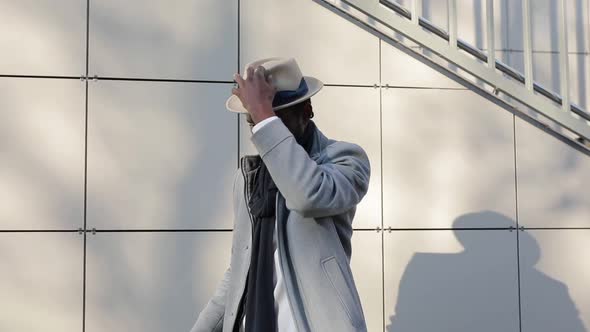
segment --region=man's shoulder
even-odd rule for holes
[[[365,150],[359,144],[352,142],[343,140],[329,139],[328,140],[325,148],[329,148],[333,149],[335,148],[339,149],[354,150]]]
[[[364,148],[360,145],[356,143],[351,142],[342,140],[329,139],[325,148],[323,152],[328,158],[340,157],[345,156],[357,157],[366,161],[369,162],[367,153]]]

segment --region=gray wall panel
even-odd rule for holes
[[[90,21],[90,47],[89,70],[91,75],[161,78],[213,80],[231,81],[236,68],[237,58],[237,1],[200,0],[196,1],[185,0],[163,1],[154,0],[130,1],[104,0],[96,1],[92,0],[91,4]]]
[[[515,219],[515,190],[513,134],[513,115],[470,91],[448,90],[384,89],[383,95],[383,197],[384,225],[396,228],[430,228],[451,227],[450,221],[458,214],[470,210],[488,209],[501,212]],[[493,223],[482,227],[496,227]]]
[[[89,76],[123,76],[125,82],[101,79],[88,81],[88,142],[85,136],[85,82],[78,80],[0,78],[0,262],[6,267],[0,279],[0,331],[81,331],[84,302],[86,331],[188,331],[211,296],[229,263],[232,238],[231,182],[240,155],[256,153],[245,118],[225,110],[225,101],[231,94],[233,74],[255,59],[276,56],[295,57],[304,73],[330,84],[356,87],[327,86],[312,99],[317,125],[328,137],[357,143],[367,150],[371,163],[371,184],[355,215],[351,265],[370,331],[466,331],[518,331],[520,294],[523,332],[587,331],[590,324],[587,252],[588,230],[486,230],[490,227],[573,227],[590,228],[589,158],[506,112],[315,2],[306,0],[158,1],[90,0]],[[82,75],[86,67],[86,0],[25,0],[0,2],[0,75]],[[559,79],[556,24],[555,0],[534,0],[533,9],[535,80],[558,93]],[[568,1],[571,98],[574,102],[586,108],[589,76],[588,0]],[[496,57],[522,71],[521,0],[495,0]],[[484,0],[457,1],[459,38],[486,49]],[[423,16],[441,28],[448,28],[446,1],[425,0]],[[214,81],[206,83],[140,81],[136,78]],[[84,235],[76,232],[87,216],[86,267],[84,263]],[[85,189],[85,146],[87,150],[87,193]],[[380,82],[397,88],[372,88]],[[385,231],[357,230],[385,226]],[[411,9],[411,0],[399,1]]]
[[[590,241],[590,230],[540,230],[534,231],[519,232],[520,261],[522,305],[522,332],[543,331],[560,331],[583,332],[590,328],[590,290],[587,285],[590,278],[590,262],[583,253],[587,251],[587,246]]]
[[[374,84],[379,82],[379,59],[378,48],[379,42],[377,38],[314,2],[306,0],[242,0],[241,5],[240,40],[241,46],[240,60],[241,66],[239,73],[243,72],[245,64],[261,58],[278,56],[295,57],[298,63],[304,70],[304,75],[314,76],[326,83],[349,84]]]
[[[76,229],[83,226],[84,180],[84,84],[78,80],[44,80],[0,78],[0,229]]]
[[[86,330],[90,332],[115,331],[136,332],[189,331],[200,312],[212,296],[217,285],[229,265],[231,246],[231,232],[191,233],[99,233],[88,236],[87,273],[87,307]]]
[[[519,331],[517,258],[516,253],[516,232],[505,230],[492,231],[475,230],[451,231],[444,230],[427,232],[413,231],[397,231],[384,233],[385,304],[386,332],[409,331],[454,331],[458,332],[485,331]],[[451,221],[460,225],[477,228],[490,224],[517,225],[512,218],[491,211],[465,212]]]
[[[86,58],[86,1],[78,0],[22,0],[14,1],[6,0],[0,2],[0,45],[2,45],[2,54],[0,58],[0,74],[27,75],[56,75],[79,76],[84,75]]]
[[[91,83],[89,89],[88,227],[125,229],[132,228],[220,228],[231,229],[233,225],[232,202],[231,198],[233,178],[237,163],[237,138],[235,115],[225,109],[224,104],[231,86],[227,84],[185,84],[181,83],[100,81]]]
[[[518,191],[519,224],[526,227],[590,227],[590,197],[588,190],[590,183],[590,158],[537,128],[517,118],[516,127]]]
[[[381,233],[365,231],[354,231],[352,238],[352,255],[350,264],[355,282],[361,301],[363,311],[367,325],[368,331],[382,331],[382,320],[383,314],[382,297],[383,293],[382,262],[382,238]]]
[[[83,237],[75,233],[0,233],[0,262],[3,268],[0,277],[0,331],[28,331],[32,332],[53,331],[75,332],[81,331],[82,321],[83,259]]]

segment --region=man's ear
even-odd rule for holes
[[[307,119],[311,118],[313,112],[313,108],[311,103],[309,98],[308,100],[306,100],[304,108],[304,112],[305,116]]]

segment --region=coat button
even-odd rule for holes
[[[245,247],[245,250],[247,250],[249,246],[247,244]]]

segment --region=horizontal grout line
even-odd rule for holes
[[[419,231],[476,231],[499,230],[516,230],[516,227],[492,227],[454,228],[450,227],[432,228],[384,228],[382,229],[377,227],[375,228],[353,228],[353,231],[371,231],[375,232],[380,231],[386,232]],[[146,232],[233,232],[233,229],[201,229],[195,228],[197,229],[87,229],[86,233],[108,233],[127,232],[131,233]],[[73,233],[82,232],[82,229],[56,229],[52,230],[44,229],[0,229],[0,233]],[[520,230],[590,230],[590,227],[520,227]]]
[[[33,229],[0,229],[0,233],[31,233],[52,232],[57,233],[61,232],[63,233],[78,232],[82,230],[74,229],[57,229],[53,230]]]
[[[465,88],[461,88],[439,87],[432,87],[412,86],[390,85],[389,84],[381,85],[376,84],[372,85],[365,85],[343,84],[331,84],[327,83],[323,86],[338,87],[350,87],[371,88],[375,88],[379,87],[387,89],[391,88],[392,89],[412,89],[435,90],[459,90],[464,91],[470,89]]]
[[[516,230],[516,227],[492,227],[470,228],[454,228],[451,227],[447,228],[385,228],[381,230],[386,231],[432,231],[465,230],[476,230],[474,231],[483,230]],[[520,227],[519,230],[590,230],[590,227]],[[369,230],[375,230],[374,228]]]
[[[388,228],[390,227],[382,229],[382,231],[386,232],[395,231],[450,231],[448,230],[454,231],[459,230],[464,231],[469,231],[473,230],[477,231],[490,230],[516,230],[516,227],[475,227],[471,228],[467,227],[462,227],[454,228],[450,227],[444,228],[445,227],[437,228]]]
[[[111,232],[232,232],[234,229],[95,229],[95,233],[104,232],[102,233]],[[87,232],[92,233],[93,231],[92,229],[87,229]]]
[[[126,77],[112,77],[94,76],[88,78],[91,80],[99,80],[122,81],[138,81],[161,82],[167,82],[190,83],[204,83],[225,84],[233,84],[234,81],[210,80],[201,80],[179,79],[153,78]]]
[[[450,90],[465,91],[469,91],[469,89],[467,88],[461,88],[441,87],[431,87],[411,86],[398,86],[396,85],[394,86],[386,84],[381,86],[387,90],[388,88],[397,89],[404,89],[433,90]]]
[[[88,79],[122,81],[143,81],[166,82],[202,83],[214,83],[233,84],[235,81],[204,80],[178,79],[156,78],[126,77],[95,76],[89,76]],[[81,79],[85,77],[83,75],[79,76],[46,75],[28,75],[6,74],[0,74],[0,78],[19,78],[54,79]],[[323,84],[327,86],[358,87],[375,87],[372,85],[339,84]],[[514,53],[524,53],[524,51],[519,49],[496,49],[497,52]],[[559,51],[541,50],[535,50],[531,53],[544,54],[559,54]],[[568,55],[590,55],[590,52],[580,51],[569,51]],[[407,47],[411,48],[422,48],[424,47],[412,45]],[[486,51],[486,48],[478,49],[482,51]],[[408,87],[411,88],[420,88],[418,87]]]
[[[338,87],[350,87],[369,88],[374,88],[379,85],[376,84],[374,85],[362,84],[344,84],[328,83],[324,83],[323,86]]]
[[[83,76],[58,76],[38,75],[14,75],[0,74],[0,78],[19,78],[40,79],[74,79],[79,80],[83,78]]]
[[[590,227],[524,227],[521,229],[528,230],[590,230]]]
[[[95,76],[93,77],[88,77],[89,80],[94,81],[108,81],[151,82],[191,83],[220,84],[234,84],[234,81],[199,80],[177,79],[151,78],[125,77],[107,77]],[[412,89],[435,90],[459,90],[464,91],[470,89],[464,88],[438,87],[407,86],[399,85],[391,85],[387,84],[383,85],[373,84],[375,85],[361,84],[346,84],[324,83],[323,86],[336,87],[345,87],[368,88],[375,88],[379,87],[387,89]],[[85,77],[71,76],[45,76],[23,75],[0,75],[0,77],[13,78],[53,79],[82,79]]]

